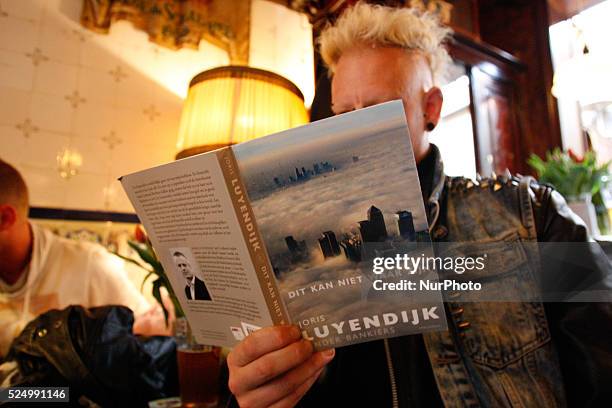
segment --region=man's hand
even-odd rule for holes
[[[293,407],[309,389],[321,373],[326,364],[332,360],[335,353],[333,349],[315,353],[311,342],[302,339],[298,326],[275,326],[261,329],[251,334],[234,348],[228,356],[227,360],[229,371],[229,387],[241,407],[272,407],[276,408]]]

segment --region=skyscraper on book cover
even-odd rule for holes
[[[372,205],[368,210],[368,219],[359,222],[359,226],[362,242],[384,242],[388,236],[383,215],[380,209]]]
[[[396,213],[399,232],[401,237],[408,240],[413,241],[416,239],[416,234],[414,226],[414,222],[412,212],[403,210]]]
[[[341,253],[340,247],[337,240],[334,231],[325,231],[318,241],[325,259],[326,258],[337,256]]]
[[[293,261],[300,261],[304,260],[307,256],[308,251],[307,250],[306,242],[304,240],[298,241],[291,235],[286,237],[285,238],[285,242],[290,253]]]

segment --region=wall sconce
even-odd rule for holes
[[[224,66],[205,71],[197,75],[191,80],[180,123],[176,159],[182,158],[253,139],[308,123],[308,114],[304,105],[304,98],[297,86],[287,79],[272,72],[245,66]]]
[[[56,156],[58,172],[62,178],[67,179],[77,175],[78,171],[82,164],[82,157],[80,153],[76,150],[67,148],[63,148]]]

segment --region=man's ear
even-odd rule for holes
[[[434,86],[427,91],[424,95],[423,101],[424,105],[423,110],[424,114],[425,130],[430,131],[438,124],[440,117],[443,101],[443,95],[440,88]]]
[[[0,206],[0,231],[5,231],[11,228],[17,221],[18,216],[15,208],[10,205],[5,204]]]

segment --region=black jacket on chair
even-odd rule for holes
[[[11,345],[6,361],[17,361],[19,374],[13,386],[68,386],[71,405],[77,406],[81,395],[103,407],[128,406],[133,407],[147,406],[147,401],[178,395],[178,381],[176,357],[176,344],[173,338],[160,336],[148,337],[135,336],[132,332],[133,314],[130,309],[122,306],[106,306],[87,309],[80,306],[70,306],[64,309],[48,311],[29,323]]]

